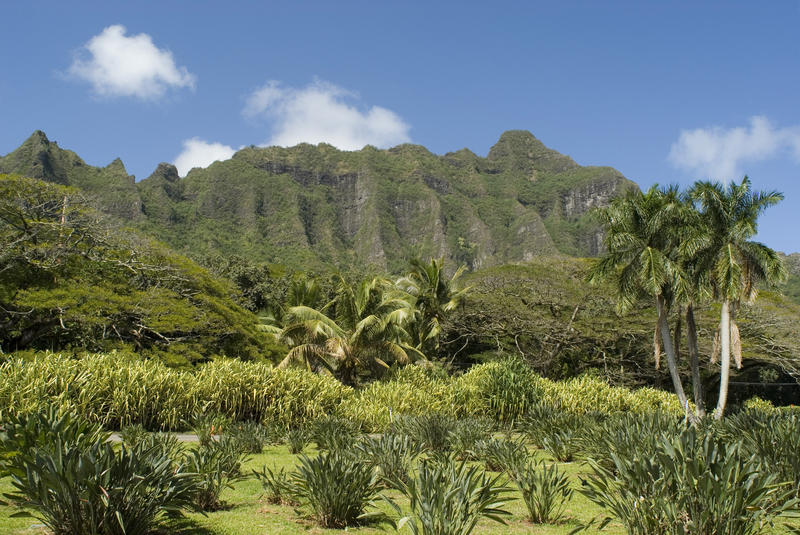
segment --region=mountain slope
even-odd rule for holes
[[[595,255],[601,244],[601,231],[588,212],[635,185],[611,167],[580,167],[572,159],[546,147],[528,131],[510,131],[503,134],[484,159],[465,149],[439,156],[418,145],[405,144],[384,151],[368,146],[357,152],[340,151],[331,146],[302,144],[291,148],[245,148],[226,161],[191,171],[186,178],[179,178],[173,165],[161,164],[151,176],[136,184],[118,160],[104,168],[89,167],[72,152],[61,149],[38,131],[17,150],[0,159],[0,172],[12,172],[79,187],[94,195],[104,210],[158,237],[177,250],[196,257],[211,254],[240,254],[256,260],[302,267],[365,265],[397,272],[411,255],[440,256],[477,268],[556,254]]]

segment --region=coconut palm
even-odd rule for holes
[[[303,305],[291,307],[287,310],[288,323],[281,333],[280,338],[293,346],[278,367],[284,367],[295,361],[302,361],[310,369],[326,367],[346,384],[354,384],[359,372],[375,372],[381,368],[388,368],[392,361],[403,364],[424,356],[420,351],[408,345],[411,338],[405,327],[413,314],[413,306],[394,290],[389,281],[379,278],[363,281],[354,286],[339,275],[335,300],[324,310],[319,310]]]
[[[458,268],[452,276],[447,277],[444,271],[444,259],[431,259],[427,264],[418,258],[413,258],[410,262],[410,272],[396,281],[396,286],[411,296],[416,310],[413,328],[414,341],[419,349],[436,351],[439,347],[439,339],[442,328],[442,323],[448,313],[454,310],[469,288],[457,288],[457,282],[466,269],[464,265]]]
[[[287,311],[293,307],[302,306],[324,311],[330,303],[324,305],[325,297],[322,286],[316,278],[311,278],[302,273],[294,276],[287,290],[284,303],[279,303],[275,306],[259,312],[259,322],[256,327],[261,331],[280,337],[290,318]]]
[[[756,234],[758,215],[784,198],[780,192],[752,191],[750,179],[746,175],[740,184],[733,183],[725,187],[719,183],[697,182],[689,194],[700,206],[710,234],[707,246],[697,252],[697,270],[706,277],[715,297],[721,304],[720,321],[712,357],[720,356],[720,392],[714,418],[721,419],[726,408],[732,351],[738,367],[741,367],[741,342],[735,320],[736,312],[741,302],[752,302],[756,297],[758,284],[762,282],[770,284],[782,281],[786,276],[785,267],[775,251],[760,243],[749,239]]]
[[[679,247],[685,215],[685,206],[676,187],[663,189],[653,186],[645,193],[634,191],[615,201],[600,213],[606,232],[605,242],[608,252],[594,264],[589,274],[589,281],[594,282],[603,279],[612,280],[618,293],[618,305],[621,311],[628,309],[643,297],[648,296],[656,300],[657,320],[654,338],[657,363],[662,345],[666,357],[669,371],[677,397],[689,416],[694,419],[688,412],[688,402],[677,367],[675,347],[668,323],[668,314],[671,306],[686,299],[690,291],[690,284],[680,262]]]

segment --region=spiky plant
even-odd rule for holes
[[[310,439],[309,433],[305,428],[289,429],[286,434],[286,441],[288,449],[291,454],[298,454],[302,452],[308,444]]]
[[[343,528],[379,518],[381,515],[377,512],[371,514],[366,511],[378,494],[381,488],[379,472],[371,464],[361,459],[351,451],[333,450],[323,452],[312,458],[302,455],[293,477],[297,496],[301,502],[312,510],[314,518],[323,528]]]
[[[407,526],[414,535],[470,535],[480,520],[486,518],[502,523],[511,513],[504,508],[510,499],[509,494],[512,490],[500,476],[490,477],[476,466],[469,466],[464,462],[441,461],[433,462],[423,461],[414,477],[407,482],[399,486],[399,490],[409,501],[408,511],[404,512],[398,504],[389,498],[384,498],[398,514],[403,515],[397,524],[398,529]]]
[[[556,464],[546,465],[541,461],[530,461],[524,465],[516,467],[512,472],[512,479],[519,489],[528,511],[528,519],[534,523],[555,523],[561,518],[566,504],[570,499],[573,493],[568,477],[565,473],[561,472]]]
[[[512,473],[520,467],[526,464],[530,456],[527,446],[526,441],[522,438],[513,439],[509,438],[490,438],[476,442],[473,451],[474,457],[483,462],[487,470],[491,471]]]
[[[253,473],[262,484],[268,502],[273,504],[290,505],[298,505],[297,494],[298,493],[293,474],[282,468],[278,469],[277,467],[269,468],[265,465],[260,471],[253,470]]]
[[[362,458],[379,469],[383,483],[390,487],[398,485],[398,481],[403,482],[408,480],[412,464],[421,453],[420,447],[407,435],[384,434],[376,438],[372,437],[365,437],[356,444],[356,448]]]

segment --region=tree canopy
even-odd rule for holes
[[[77,190],[37,180],[11,175],[0,175],[0,346],[5,352],[26,349],[106,349],[125,346],[146,355],[158,356],[176,364],[193,362],[221,354],[247,359],[278,358],[285,351],[267,335],[257,331],[255,317],[233,301],[234,288],[228,283],[214,277],[193,262],[170,251],[165,247],[114,223],[94,209],[90,200]]]

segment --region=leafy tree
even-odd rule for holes
[[[447,315],[455,309],[469,288],[457,288],[457,282],[466,269],[466,265],[459,267],[449,279],[444,272],[444,259],[431,259],[427,264],[418,258],[413,258],[410,262],[410,272],[396,281],[396,286],[411,296],[415,307],[414,321],[411,327],[416,347],[426,353],[438,351],[443,322]]]
[[[160,245],[121,228],[93,209],[91,202],[76,190],[37,180],[0,174],[0,340],[3,350],[83,348],[101,350],[122,346],[131,347],[144,354],[159,355],[177,364],[206,359],[218,353],[250,359],[281,355],[281,347],[256,330],[254,316],[231,301],[234,289],[187,259],[176,255]]]
[[[423,354],[408,343],[411,338],[406,327],[414,312],[412,305],[392,288],[391,283],[385,279],[375,278],[362,281],[354,286],[339,275],[335,300],[319,310],[306,305],[293,306],[288,309],[288,323],[281,333],[281,339],[293,346],[279,366],[284,367],[297,360],[303,361],[309,368],[326,367],[346,384],[354,384],[359,372],[376,373],[382,368],[388,368],[391,362],[406,363]]]
[[[721,306],[719,327],[716,335],[714,357],[719,353],[721,358],[720,389],[715,414],[716,419],[722,418],[726,406],[732,354],[741,368],[741,341],[738,327],[735,321],[737,310],[742,302],[752,302],[756,297],[759,283],[775,284],[786,279],[785,267],[776,252],[761,243],[749,240],[756,234],[758,216],[768,207],[778,203],[784,196],[778,192],[752,191],[750,179],[745,176],[740,184],[732,183],[726,187],[718,183],[697,182],[690,192],[691,197],[699,204],[709,233],[708,242],[698,253],[698,270],[707,280]]]

